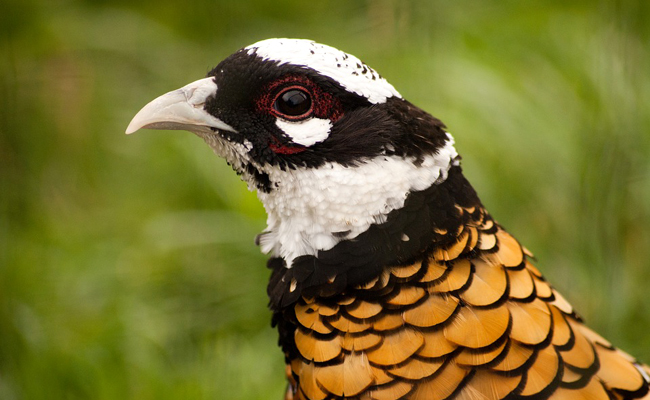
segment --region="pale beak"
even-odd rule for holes
[[[155,99],[143,107],[134,117],[126,129],[126,134],[130,134],[144,128],[151,129],[180,130],[186,130],[196,133],[211,132],[215,129],[236,132],[234,128],[204,110],[206,100],[217,92],[217,86],[213,78],[204,78],[191,83],[179,89],[167,93]]]

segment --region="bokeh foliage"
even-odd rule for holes
[[[538,265],[593,327],[624,349],[650,362],[650,303],[647,286],[650,276],[650,2],[642,0],[616,1],[360,1],[160,1],[137,4],[124,0],[1,0],[0,21],[0,399],[278,399],[283,391],[283,360],[269,322],[265,286],[269,274],[252,239],[265,226],[263,209],[228,167],[194,136],[177,132],[143,132],[128,138],[122,133],[135,111],[155,96],[199,78],[224,57],[241,47],[267,37],[308,37],[358,55],[390,80],[405,97],[443,120],[455,136],[467,175],[494,216],[539,257]]]

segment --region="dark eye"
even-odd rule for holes
[[[284,117],[291,119],[303,117],[307,115],[312,109],[312,102],[310,94],[302,88],[289,88],[279,94],[274,103],[274,109]]]

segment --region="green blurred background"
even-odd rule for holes
[[[407,98],[444,121],[455,136],[466,172],[492,214],[539,257],[538,266],[594,327],[619,346],[650,362],[650,303],[647,284],[650,276],[650,4],[646,1],[381,1],[191,1],[165,0],[138,4],[125,0],[1,0],[0,17],[0,399],[280,399],[285,384],[282,354],[276,347],[276,332],[270,328],[265,287],[269,273],[252,237],[265,227],[265,214],[255,196],[201,140],[187,133],[145,131],[129,137],[122,134],[131,117],[153,97],[200,78],[223,58],[243,46],[268,37],[308,37],[355,54],[382,73]]]

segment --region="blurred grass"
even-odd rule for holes
[[[155,96],[203,76],[209,68],[236,49],[268,36],[308,37],[358,55],[388,78],[405,97],[443,120],[455,136],[466,173],[493,214],[538,256],[538,265],[596,330],[636,356],[650,361],[650,304],[646,288],[650,275],[650,4],[644,1],[445,2],[441,1],[223,1],[133,3],[121,0],[85,1],[3,0],[0,22],[0,399],[75,399],[280,398],[284,386],[283,363],[266,307],[264,257],[253,244],[253,236],[265,226],[263,209],[228,167],[194,136],[175,132],[147,132],[129,138],[122,134],[133,113]]]

